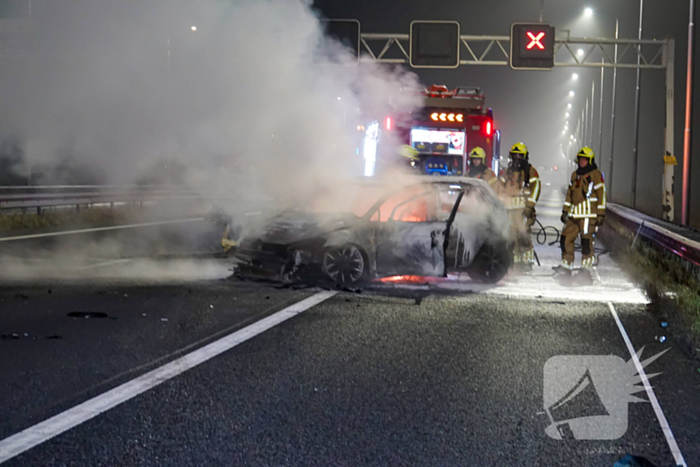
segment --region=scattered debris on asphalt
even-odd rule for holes
[[[71,312],[67,314],[68,317],[77,318],[89,319],[108,318],[108,314],[103,312],[92,312],[89,311],[85,312]]]
[[[7,340],[18,340],[22,339],[31,340],[47,339],[52,340],[62,339],[62,336],[58,335],[50,335],[45,337],[37,336],[33,336],[27,333],[19,334],[21,333],[9,333],[7,334],[0,334],[0,339]]]

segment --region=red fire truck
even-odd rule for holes
[[[445,85],[433,85],[422,92],[424,104],[422,108],[410,114],[389,116],[382,122],[376,122],[366,129],[372,130],[372,138],[364,140],[365,175],[370,176],[375,172],[375,160],[381,161],[377,167],[376,171],[380,172],[382,163],[395,163],[396,159],[409,164],[415,169],[425,174],[464,176],[468,170],[468,153],[477,146],[483,148],[486,153],[486,162],[497,174],[500,155],[500,132],[495,128],[492,109],[485,107],[485,96],[478,88],[458,87],[451,91]],[[384,139],[379,136],[384,132],[396,132],[400,141],[413,148],[408,159],[396,155],[398,149],[373,144]]]

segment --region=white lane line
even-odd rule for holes
[[[21,240],[59,236],[106,231],[137,228],[164,225],[195,222],[204,221],[203,217],[170,221],[164,221],[144,223],[122,225],[106,227],[64,231],[48,233],[35,234],[0,238],[0,242],[14,241]]]
[[[687,465],[680,450],[670,427],[652,388],[649,383],[647,376],[640,362],[636,352],[614,307],[611,301],[607,303],[609,307],[635,365],[637,372],[643,383],[658,420],[668,444],[677,466],[685,466]]]
[[[134,379],[66,411],[0,441],[0,464],[44,442],[93,418],[102,413],[147,391],[201,364],[285,321],[336,295],[338,291],[323,291],[305,299],[248,326],[213,342],[139,377]]]
[[[127,263],[133,261],[133,259],[117,259],[113,260],[105,261],[89,265],[78,267],[77,269],[83,270],[86,269],[91,269],[103,267],[118,264]]]

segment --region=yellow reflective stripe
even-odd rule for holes
[[[490,185],[497,181],[497,178],[493,177],[495,178],[490,179],[488,182],[489,186]]]
[[[600,183],[594,186],[595,189],[600,189],[598,188],[604,187],[604,183]]]
[[[603,205],[598,205],[598,209],[600,210],[604,210],[607,208]]]
[[[607,187],[603,186],[603,193],[602,202],[604,208],[606,204],[606,188]]]
[[[529,182],[529,183],[533,183],[534,181],[538,180],[538,177],[534,177],[530,179]]]
[[[537,202],[537,200],[532,198],[528,198],[528,201],[535,203]]]
[[[541,184],[539,179],[538,178],[534,179],[537,181],[535,186],[535,190],[532,196],[536,200],[533,202],[537,202],[537,199],[539,195],[540,187]]]
[[[571,203],[570,202],[566,202],[565,201],[564,206],[571,206]]]
[[[589,198],[589,201],[594,201],[592,202],[597,201],[598,201],[598,198]]]

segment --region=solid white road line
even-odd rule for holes
[[[134,259],[116,259],[114,260],[110,260],[84,266],[76,268],[82,270],[87,269],[91,269],[103,267],[112,265],[125,263],[132,262]]]
[[[61,236],[76,234],[97,232],[137,228],[164,225],[195,222],[204,221],[203,217],[171,221],[164,221],[145,223],[121,225],[115,226],[95,228],[45,233],[0,238],[0,242],[12,241]]]
[[[658,420],[668,444],[677,466],[685,466],[687,465],[679,448],[669,425],[652,388],[635,350],[615,309],[611,301],[607,303],[609,307],[635,365],[637,372],[643,383]]]
[[[337,291],[323,291],[303,300],[233,333],[130,381],[25,430],[0,441],[0,464],[124,402],[129,400],[194,367],[209,360],[238,345],[332,297],[338,293]]]

